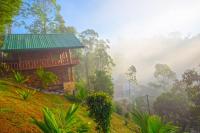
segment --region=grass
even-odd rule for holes
[[[73,103],[69,101],[63,96],[56,95],[50,94],[46,94],[38,92],[33,95],[26,101],[21,100],[21,99],[17,93],[16,95],[16,90],[20,90],[19,89],[18,85],[17,87],[11,83],[4,81],[0,80],[0,84],[3,84],[4,88],[3,91],[0,91],[0,125],[1,133],[41,133],[40,129],[30,122],[31,118],[33,117],[37,119],[42,120],[43,116],[42,114],[42,110],[45,106],[51,109],[59,110],[64,111],[66,112],[69,107],[69,106]],[[114,113],[113,112],[111,123],[111,132],[114,133],[134,133],[137,129],[137,128],[133,123],[129,123],[129,125],[125,127],[123,118],[118,115]],[[83,121],[91,124],[91,133],[96,133],[95,129],[95,125],[94,121],[90,118],[88,117],[88,113],[86,108],[84,107],[80,107],[79,111],[77,113],[78,117]],[[27,89],[23,87],[20,89],[26,91]]]

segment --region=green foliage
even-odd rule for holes
[[[16,92],[20,97],[22,100],[27,100],[33,95],[36,93],[36,90],[31,91],[33,90],[16,90]]]
[[[108,74],[104,71],[97,71],[94,73],[96,74],[90,77],[91,81],[91,89],[95,92],[104,92],[111,96],[112,98],[113,94],[113,88],[114,88],[113,86],[112,79],[111,75]]]
[[[178,131],[178,127],[177,127],[170,123],[166,123],[166,124],[163,122],[159,116],[153,115],[154,116],[150,116],[148,120],[148,132],[151,133],[177,133]]]
[[[75,97],[81,100],[84,101],[88,95],[88,91],[86,85],[84,81],[80,81],[75,83],[75,87],[77,91],[75,95],[77,96]]]
[[[55,118],[55,116],[48,108],[44,108],[43,111],[43,121],[39,121],[34,118],[32,118],[32,123],[36,125],[38,127],[45,133],[62,133],[60,128],[59,127]]]
[[[170,123],[164,123],[159,116],[153,115],[152,116],[147,114],[148,113],[139,112],[141,111],[134,110],[132,113],[132,118],[134,123],[138,125],[140,127],[141,133],[178,133],[178,127],[177,127]]]
[[[143,113],[137,110],[134,110],[132,113],[132,118],[134,123],[138,125],[140,127],[141,133],[148,133],[148,119],[149,115],[145,112]]]
[[[64,95],[66,99],[72,102],[79,103],[83,102],[75,96],[77,95],[66,94]]]
[[[28,31],[26,32],[33,33],[55,33],[59,33],[70,32],[74,33],[76,32],[75,28],[70,26],[68,27],[65,26],[65,22],[60,12],[62,6],[58,5],[56,0],[30,0],[28,1],[24,1],[21,9],[18,16],[15,19],[14,23],[16,27],[22,27]]]
[[[5,32],[6,26],[11,24],[13,20],[13,18],[16,14],[17,16],[17,14],[22,2],[22,0],[0,0],[0,19],[1,17],[0,22],[0,34]]]
[[[96,128],[99,132],[108,133],[110,132],[110,123],[112,111],[112,104],[111,99],[107,94],[103,93],[95,93],[95,94],[88,96],[87,101],[88,102],[86,102],[89,109],[89,113],[92,118],[94,118],[95,122],[97,123],[97,127]]]
[[[78,132],[76,133],[87,133],[90,129],[89,124],[85,124],[81,123],[79,127],[78,127],[76,131]]]
[[[113,111],[120,115],[123,115],[124,113],[122,105],[116,102],[114,105],[113,109],[115,110]]]
[[[186,89],[185,89],[187,93],[189,100],[189,102],[191,102],[190,110],[191,118],[191,124],[192,128],[198,131],[199,130],[198,128],[200,125],[200,110],[199,112],[200,108],[200,73],[196,70],[187,70],[182,76],[183,79],[182,80],[186,85]]]
[[[108,50],[110,49],[108,40],[104,40],[100,38],[97,32],[91,29],[87,29],[79,34],[79,37],[82,43],[85,47],[85,49],[84,50],[74,51],[73,54],[74,55],[79,57],[80,61],[80,65],[75,68],[76,70],[76,77],[80,78],[78,79],[83,79],[83,77],[86,82],[87,80],[88,89],[90,89],[90,84],[89,76],[94,75],[95,73],[95,71],[107,71],[105,72],[109,74],[109,73],[114,65],[113,59],[112,58],[109,54]]]
[[[81,123],[81,125],[78,125],[78,122],[76,120],[77,116],[76,118],[75,114],[80,106],[73,104],[74,105],[70,106],[67,112],[67,113],[60,112],[58,115],[58,117],[51,111],[47,108],[44,108],[43,111],[43,121],[39,121],[34,118],[32,118],[32,123],[39,127],[44,133],[73,133],[74,129],[74,125],[76,129],[76,130],[80,132],[77,133],[85,133],[89,131],[89,129],[86,124]]]
[[[14,74],[13,79],[16,83],[22,84],[28,81],[28,78],[24,76],[19,72],[15,72],[14,70]]]
[[[163,118],[164,118],[173,122],[180,126],[184,132],[189,125],[190,111],[190,107],[188,99],[186,93],[185,95],[183,90],[181,93],[174,92],[170,92],[164,93],[159,96],[154,103],[154,108],[155,112]]]
[[[36,70],[36,74],[41,81],[42,85],[43,88],[47,88],[49,84],[55,83],[58,79],[58,77],[52,72],[46,71],[42,68],[40,68]]]
[[[80,103],[84,103],[86,98],[88,95],[88,89],[87,91],[85,82],[81,81],[77,82],[75,84],[76,91],[74,95],[69,94],[65,94],[65,98],[73,102]]]
[[[168,65],[164,64],[157,64],[155,66],[155,70],[154,75],[156,78],[167,79],[165,80],[169,79],[174,80],[176,79],[176,73],[172,71]]]

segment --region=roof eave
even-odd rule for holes
[[[84,46],[77,46],[75,47],[64,47],[50,48],[36,48],[22,49],[0,49],[1,52],[7,52],[20,51],[39,51],[44,50],[44,51],[48,50],[59,49],[77,49],[86,47]]]

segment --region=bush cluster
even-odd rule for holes
[[[86,102],[89,109],[89,115],[94,119],[97,124],[97,125],[96,129],[100,132],[105,133],[109,133],[110,131],[110,123],[112,111],[112,103],[111,99],[107,94],[100,92],[101,93],[96,93],[91,95],[87,97]]]

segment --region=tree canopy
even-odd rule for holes
[[[1,0],[0,3],[1,7],[0,5],[0,34],[5,32],[6,26],[10,25],[12,23],[13,19],[14,16],[17,15],[18,12],[22,2],[22,0]]]

